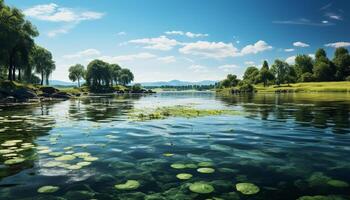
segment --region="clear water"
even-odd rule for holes
[[[350,94],[303,94],[236,96],[226,97],[217,96],[213,93],[162,93],[150,96],[127,96],[93,97],[28,107],[2,108],[0,115],[0,143],[10,140],[19,139],[37,146],[47,146],[51,151],[68,153],[87,152],[98,159],[90,165],[77,170],[71,170],[60,167],[45,167],[45,162],[54,161],[54,157],[35,148],[17,153],[27,158],[25,162],[15,165],[4,165],[5,158],[0,156],[0,199],[156,199],[209,199],[215,197],[225,199],[296,199],[305,195],[336,195],[349,200],[350,186],[336,187],[326,182],[333,179],[350,183]],[[131,120],[127,113],[134,109],[171,105],[190,105],[202,109],[230,109],[239,110],[244,114],[232,116],[209,116],[197,118],[173,118],[140,122]],[[174,163],[195,164],[208,160],[213,163],[215,172],[211,174],[202,174],[193,169],[174,169],[169,166]],[[212,194],[197,194],[190,191],[187,185],[199,181],[206,181],[216,189]],[[236,191],[235,184],[240,182],[254,183],[260,188],[260,192],[254,195],[245,195]],[[138,180],[141,185],[137,190],[121,191],[114,188],[115,184],[123,183],[127,180]],[[36,189],[46,185],[52,185],[60,188],[57,192],[48,194],[39,194]],[[190,173],[194,176],[188,180],[180,180],[175,177],[179,173]],[[163,153],[171,153],[175,155],[167,158]],[[80,162],[77,159],[66,163]]]

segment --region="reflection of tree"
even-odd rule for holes
[[[84,113],[83,116],[87,118],[87,120],[94,121],[106,120],[110,120],[115,119],[126,114],[129,110],[133,109],[134,105],[134,101],[140,99],[143,95],[114,95],[112,96],[99,97],[83,98],[81,101],[81,106],[80,111]],[[72,109],[73,113],[78,109],[77,106],[72,104],[70,110]]]
[[[1,126],[6,128],[4,132],[1,133],[0,144],[4,143],[5,141],[12,140],[24,140],[17,145],[14,153],[21,155],[27,160],[22,163],[11,166],[5,167],[0,169],[0,179],[16,174],[20,172],[25,169],[33,168],[36,155],[36,149],[30,148],[23,150],[17,152],[18,149],[24,149],[20,144],[26,143],[30,143],[35,145],[35,141],[37,137],[47,135],[52,129],[55,124],[55,120],[49,115],[52,105],[48,104],[44,104],[40,106],[19,107],[3,108],[0,116],[5,118],[0,122]],[[2,156],[0,156],[0,163],[3,163],[6,159]],[[9,149],[4,147],[0,147],[0,149]]]
[[[293,118],[296,122],[300,122],[303,126],[309,126],[311,125],[318,128],[325,128],[332,127],[335,133],[344,133],[346,129],[350,128],[350,99],[348,95],[344,94],[257,94],[251,95],[248,95],[216,96],[216,98],[220,100],[227,105],[241,106],[248,115],[250,117],[260,117],[262,120],[273,119],[281,121],[285,121],[289,118]]]

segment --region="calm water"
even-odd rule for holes
[[[342,94],[311,94],[265,95],[220,97],[212,93],[161,93],[153,96],[105,97],[94,97],[28,107],[2,109],[0,113],[0,144],[10,140],[24,140],[13,146],[0,146],[0,149],[9,149],[19,157],[26,158],[24,162],[13,165],[4,165],[6,158],[0,155],[0,199],[120,199],[209,199],[215,197],[225,199],[294,199],[306,195],[337,195],[350,200],[350,187],[343,182],[350,183],[350,95]],[[190,105],[200,109],[232,109],[241,111],[243,115],[227,116],[211,116],[196,118],[173,118],[140,122],[131,120],[127,114],[133,109],[172,105]],[[69,169],[70,166],[82,161],[81,157],[70,161],[61,161],[65,166],[46,166],[57,158],[52,152],[61,152],[67,155],[85,151],[98,159],[79,169]],[[204,161],[212,162],[215,172],[211,174],[202,174],[193,169],[174,169],[169,166],[174,163],[197,164]],[[188,184],[197,181],[204,181],[212,185],[215,189],[213,193],[199,196],[188,189]],[[259,186],[260,190],[258,194],[246,196],[236,191],[235,184],[240,182],[249,182]],[[141,185],[138,189],[130,191],[119,191],[113,187],[117,184],[123,183],[127,180],[138,180]],[[59,186],[59,191],[49,194],[38,194],[37,189],[46,185]],[[194,176],[188,180],[180,180],[175,177],[179,173],[189,173]],[[17,151],[26,145],[30,147],[30,143],[36,147]],[[168,153],[175,154],[169,157],[162,155]],[[341,181],[341,185],[330,184]]]

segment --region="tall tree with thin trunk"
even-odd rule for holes
[[[69,70],[69,79],[74,82],[77,81],[78,83],[78,87],[80,87],[80,79],[82,79],[83,78],[85,74],[85,70],[83,65],[79,64],[77,64],[75,65],[70,67]]]

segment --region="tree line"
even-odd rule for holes
[[[247,68],[243,76],[243,80],[238,79],[236,75],[230,74],[226,76],[228,77],[219,83],[219,87],[223,88],[240,86],[241,87],[247,87],[254,84],[263,84],[265,87],[269,85],[276,84],[276,85],[300,82],[313,82],[320,81],[318,82],[329,81],[350,81],[350,56],[348,50],[345,48],[341,47],[336,49],[332,60],[329,59],[324,49],[318,49],[315,54],[315,58],[313,58],[309,55],[297,55],[295,59],[295,64],[291,65],[284,61],[276,59],[271,67],[269,67],[268,62],[264,61],[260,71],[257,67],[253,66]]]
[[[126,86],[134,80],[134,75],[129,69],[120,67],[118,64],[111,64],[97,59],[92,61],[87,65],[87,69],[85,70],[84,66],[80,64],[77,64],[69,68],[69,79],[74,82],[77,81],[80,88],[80,79],[86,79],[86,85],[93,88],[109,87],[113,87],[113,85],[122,85]]]
[[[30,21],[26,20],[24,14],[19,9],[5,5],[4,1],[0,0],[0,45],[1,43],[0,52],[0,80],[20,81],[27,83],[39,84],[43,85],[44,83],[48,84],[49,77],[56,68],[55,63],[52,58],[52,54],[46,49],[35,44],[34,39],[39,33],[34,25]]]

